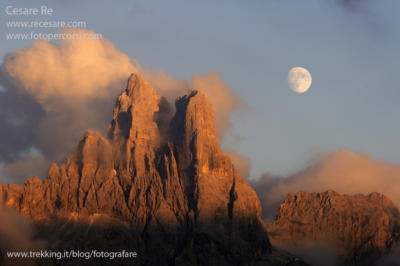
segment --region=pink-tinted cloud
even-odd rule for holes
[[[355,194],[359,193],[368,194],[372,192],[377,192],[385,194],[398,205],[400,205],[400,165],[372,159],[369,155],[356,153],[346,149],[343,149],[327,155],[312,163],[305,170],[286,178],[274,177],[266,174],[252,184],[258,193],[263,206],[263,214],[265,218],[273,218],[280,204],[289,192],[296,192],[300,191],[313,192],[322,192],[331,189],[340,193],[347,194]]]

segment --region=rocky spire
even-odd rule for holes
[[[137,176],[152,175],[151,170],[155,168],[154,162],[155,158],[155,149],[158,147],[160,139],[158,127],[154,120],[155,113],[159,111],[159,105],[161,98],[155,91],[148,82],[143,79],[141,75],[134,73],[129,77],[126,90],[118,97],[113,114],[113,118],[109,126],[109,137],[113,143],[114,147],[114,153],[116,160],[116,168],[120,173],[120,178],[125,188],[131,182],[131,178]]]
[[[220,150],[215,128],[213,107],[209,100],[201,92],[193,91],[188,94],[176,100],[176,113],[171,123],[171,133],[177,151],[176,156],[179,163],[179,170],[182,182],[186,184],[187,190],[190,196],[189,207],[195,211],[197,220],[201,223],[206,223],[212,217],[226,216],[235,221],[245,219],[249,220],[254,219],[252,222],[258,222],[255,217],[259,217],[261,208],[258,198],[253,189],[248,186],[234,167],[229,157]]]
[[[101,216],[116,220],[129,227],[136,237],[128,241],[130,245],[141,249],[142,264],[150,265],[171,264],[184,265],[196,263],[190,259],[208,261],[220,266],[227,256],[230,264],[247,264],[256,259],[256,254],[265,254],[270,262],[276,260],[272,257],[268,237],[260,218],[261,207],[255,191],[249,187],[234,167],[229,157],[220,150],[214,123],[213,108],[208,99],[201,92],[193,91],[177,99],[175,114],[170,123],[169,115],[159,114],[170,110],[167,102],[138,74],[132,74],[125,89],[117,99],[107,138],[102,137],[100,133],[88,131],[74,150],[60,167],[54,164],[50,167],[47,178],[43,181],[37,178],[28,179],[24,186],[0,186],[0,200],[37,221],[43,219],[59,228],[58,219],[69,220],[74,217],[80,221],[86,217],[92,221]],[[197,248],[204,250],[204,254],[196,252]],[[70,239],[70,233],[63,240]],[[76,245],[87,246],[80,242]],[[293,261],[289,255],[287,261]],[[257,260],[264,260],[257,255]]]
[[[219,146],[214,123],[214,116],[213,107],[208,99],[201,92],[193,91],[188,94],[181,97],[176,100],[176,113],[172,121],[171,134],[173,141],[183,150],[177,153],[186,156],[184,157],[180,156],[182,165],[183,167],[187,167],[192,164],[202,173],[206,173],[215,168],[212,164],[213,158],[210,158],[216,153],[221,154]]]
[[[159,104],[161,97],[155,91],[147,81],[143,79],[141,75],[133,73],[128,80],[126,89],[118,98],[114,109],[112,121],[109,126],[109,137],[114,141],[120,141],[120,139],[128,139],[132,141],[139,140],[140,144],[147,145],[158,139],[158,132],[156,123],[153,121],[154,115],[159,109]]]

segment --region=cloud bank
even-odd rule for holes
[[[45,40],[33,42],[29,48],[14,51],[5,55],[3,64],[1,68],[1,82],[4,90],[1,94],[1,101],[5,103],[0,108],[0,120],[3,129],[0,134],[2,148],[0,152],[0,178],[19,182],[30,175],[43,175],[50,161],[60,161],[72,149],[86,128],[104,131],[107,125],[113,105],[113,101],[123,87],[130,72],[134,71],[134,67],[129,57],[118,51],[110,41],[98,39],[86,40],[62,40],[58,45]],[[33,155],[28,152],[33,149],[40,151]]]
[[[218,72],[194,75],[191,80],[176,80],[162,71],[142,68],[139,62],[119,51],[110,40],[103,39],[68,39],[55,44],[45,40],[35,41],[26,49],[16,50],[5,55],[3,64],[0,68],[0,121],[2,129],[0,133],[0,181],[7,182],[20,183],[27,177],[34,175],[44,176],[51,161],[61,162],[73,148],[86,129],[97,130],[104,133],[111,118],[113,106],[118,95],[125,87],[127,79],[132,72],[141,73],[157,91],[171,102],[178,96],[190,89],[197,89],[205,93],[213,103],[218,136],[222,139],[226,132],[231,126],[231,114],[240,107],[243,101],[222,79]],[[94,33],[86,30],[69,29],[70,33]]]
[[[285,178],[274,177],[265,173],[260,179],[252,182],[252,184],[259,196],[263,207],[263,217],[268,220],[274,218],[280,204],[286,197],[289,192],[296,192],[300,191],[313,192],[322,192],[331,189],[343,194],[358,194],[356,193],[368,194],[372,192],[376,192],[383,193],[396,203],[400,207],[400,165],[374,160],[368,155],[356,153],[346,149],[343,149],[327,155],[313,162],[304,170],[292,176]]]
[[[108,99],[115,98],[121,89],[127,76],[134,68],[129,57],[118,51],[110,41],[98,39],[88,40],[73,39],[61,41],[59,45],[44,40],[33,42],[29,48],[12,52],[5,56],[3,67],[8,79],[18,93],[28,95],[44,110],[45,115],[40,121],[36,133],[39,146],[43,153],[57,159],[65,155],[64,151],[74,145],[74,140],[80,136],[85,127],[100,130],[104,129],[108,120],[103,118],[108,117],[105,107],[109,110],[113,107]]]

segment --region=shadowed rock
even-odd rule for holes
[[[129,77],[127,88],[117,99],[107,138],[102,137],[100,133],[87,131],[75,149],[61,166],[54,164],[49,169],[47,178],[42,182],[38,177],[27,179],[24,186],[10,185],[0,187],[0,200],[7,205],[32,218],[39,229],[38,237],[47,239],[53,249],[83,248],[110,249],[122,250],[128,247],[138,252],[137,264],[157,265],[302,265],[301,261],[289,255],[272,249],[264,226],[260,218],[261,208],[256,194],[235,169],[229,157],[220,150],[215,128],[213,109],[208,99],[201,92],[194,91],[176,100],[176,113],[171,119],[167,114],[169,126],[162,122],[162,114],[170,113],[163,98],[138,74],[133,74]]]
[[[321,193],[298,192],[297,194],[290,193],[286,199],[281,205],[275,220],[268,224],[268,231],[272,243],[286,249],[291,250],[308,245],[321,244],[332,246],[342,265],[373,265],[374,261],[397,245],[400,233],[399,220],[399,211],[392,201],[382,194],[374,193],[367,195],[343,195],[331,190]]]

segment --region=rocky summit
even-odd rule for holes
[[[324,245],[331,248],[332,252],[337,256],[339,265],[374,265],[376,260],[396,247],[400,234],[400,216],[397,207],[385,196],[379,193],[372,193],[368,195],[343,195],[331,190],[321,193],[298,192],[297,194],[290,193],[279,209],[275,220],[267,225],[270,238],[272,243],[283,248],[291,251],[313,245]]]
[[[73,249],[82,250],[125,250],[137,252],[138,256],[133,260],[120,260],[117,264],[158,265],[304,265],[299,259],[272,248],[266,230],[260,217],[261,210],[260,203],[254,190],[250,188],[232,164],[231,159],[221,151],[216,134],[213,109],[208,99],[201,92],[193,91],[175,100],[175,110],[138,74],[131,74],[126,90],[119,96],[115,106],[107,137],[97,132],[87,131],[62,165],[52,164],[44,181],[36,177],[27,179],[23,186],[9,184],[0,187],[0,201],[33,220],[36,228],[36,238],[45,240],[51,250]],[[54,264],[115,264],[116,260],[96,260],[68,259],[45,261]]]

